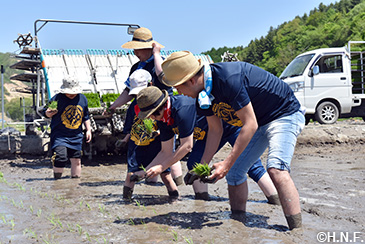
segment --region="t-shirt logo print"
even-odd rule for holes
[[[145,126],[143,120],[140,119],[136,116],[135,116],[130,134],[130,139],[135,142],[136,145],[142,146],[146,146],[150,144],[150,142],[154,141],[154,138],[151,138],[149,134],[144,131]],[[155,131],[155,129],[152,130]]]
[[[64,111],[61,116],[62,122],[64,124],[66,128],[73,129],[78,129],[82,123],[83,111],[82,107],[79,105],[68,105]]]
[[[220,118],[222,119],[229,124],[234,125],[232,126],[242,127],[243,125],[241,121],[238,117],[234,109],[229,105],[225,103],[221,102],[217,104],[214,104],[212,108],[212,109],[215,115]]]

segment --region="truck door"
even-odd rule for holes
[[[338,53],[336,54],[332,53],[327,55],[324,55],[317,60],[312,67],[317,66],[319,67],[319,74],[309,77],[309,86],[306,87],[305,94],[305,102],[308,107],[318,107],[322,100],[335,100],[339,102],[343,106],[342,104],[351,104],[351,96],[350,92],[351,86],[351,82],[348,74],[348,70],[344,67],[343,63],[343,59],[345,55],[342,53]],[[338,108],[340,112],[343,109]]]

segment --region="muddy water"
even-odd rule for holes
[[[132,202],[122,200],[122,188],[127,166],[119,160],[108,158],[95,159],[84,164],[81,179],[71,179],[67,168],[62,180],[52,180],[52,171],[47,159],[21,158],[0,161],[0,172],[4,173],[0,180],[0,243],[189,243],[317,243],[318,232],[360,232],[360,238],[364,238],[364,204],[365,200],[364,181],[364,172],[363,149],[359,146],[352,151],[355,156],[346,155],[346,160],[342,150],[334,148],[315,152],[319,149],[299,148],[293,161],[293,177],[301,195],[304,227],[296,231],[288,231],[281,207],[267,204],[265,197],[254,182],[249,179],[250,194],[247,208],[248,212],[245,216],[232,216],[229,207],[226,184],[224,180],[210,186],[211,201],[194,200],[192,188],[188,186],[181,186],[179,190],[181,197],[176,201],[171,202],[167,195],[166,189],[160,181],[155,184],[140,183],[136,185]],[[229,149],[225,146],[215,160],[223,159]],[[362,239],[353,239],[360,244]]]

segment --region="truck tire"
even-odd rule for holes
[[[339,116],[339,111],[337,107],[334,103],[327,101],[323,102],[317,107],[317,109],[315,115],[315,119],[321,124],[332,124],[336,122]]]

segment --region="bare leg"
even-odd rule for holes
[[[246,205],[248,197],[248,188],[247,181],[245,181],[245,182],[241,184],[236,186],[228,185],[228,190],[230,202],[231,210],[232,212],[236,211],[240,211],[245,212],[246,210]]]
[[[280,201],[278,195],[278,193],[268,173],[265,173],[259,180],[257,183],[265,195],[271,205],[272,204],[280,205]]]
[[[209,200],[208,188],[208,184],[204,183],[199,180],[195,180],[193,184],[193,188],[195,193],[195,199],[205,200]]]
[[[177,162],[170,167],[171,171],[172,178],[174,179],[175,183],[177,186],[182,184],[183,182],[182,174],[182,170],[180,161]]]
[[[60,179],[64,170],[64,168],[54,167],[53,166],[54,178],[56,179]]]
[[[280,201],[283,209],[284,214],[287,219],[290,229],[297,228],[301,226],[301,216],[300,218],[301,211],[299,198],[299,194],[292,179],[291,178],[289,172],[280,170],[271,167],[268,171],[271,178],[279,194]],[[290,223],[293,221],[289,221],[290,218],[294,218],[294,223]]]
[[[269,197],[269,196],[277,194],[277,191],[268,173],[265,173],[260,179],[257,183],[265,195],[265,196]]]
[[[128,172],[127,174],[123,188],[123,197],[124,199],[128,199],[132,198],[133,190],[135,183],[136,182],[132,182],[131,183],[130,178],[133,173],[132,172]]]
[[[80,178],[81,176],[81,158],[70,158],[71,164],[71,177],[74,178]]]
[[[169,193],[170,192],[177,191],[177,187],[170,173],[163,173],[159,176],[161,176],[161,178],[165,185]]]

